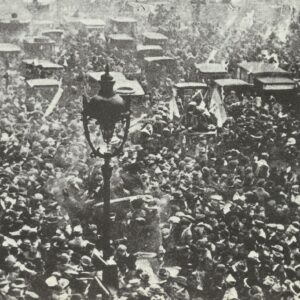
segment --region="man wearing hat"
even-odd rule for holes
[[[136,258],[132,255],[127,252],[127,246],[123,244],[121,244],[117,247],[116,252],[114,258],[116,262],[121,273],[125,273],[128,270],[132,270],[135,268],[135,264]]]
[[[81,257],[80,262],[80,266],[84,272],[90,272],[94,271],[94,266],[92,262],[92,260],[89,256],[85,255]]]
[[[182,276],[177,276],[173,278],[172,277],[171,285],[171,289],[170,293],[171,299],[178,300],[186,300],[190,299],[190,296],[188,290],[187,291],[188,285],[187,278]]]
[[[8,280],[3,276],[1,276],[0,281],[0,300],[7,300],[7,294],[9,290],[9,286],[11,282]]]
[[[53,285],[52,291],[51,300],[66,300],[70,299],[70,292],[71,292],[69,287],[70,281],[64,278],[59,278],[61,279],[57,280],[57,283],[54,287]]]
[[[237,300],[239,299],[238,294],[235,287],[236,283],[236,279],[230,274],[226,277],[225,281],[226,285],[226,290],[222,300]]]

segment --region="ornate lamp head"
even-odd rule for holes
[[[113,136],[116,125],[116,123],[126,120],[128,124],[129,122],[130,110],[129,103],[124,100],[120,95],[114,92],[114,86],[115,82],[110,74],[108,65],[106,65],[105,72],[101,77],[100,84],[100,89],[98,94],[93,97],[88,101],[84,96],[83,101],[83,109],[84,123],[91,119],[95,120],[98,125],[99,123],[102,134],[105,143],[109,144]],[[85,133],[87,129],[85,125]]]

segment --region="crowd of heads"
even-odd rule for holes
[[[174,82],[194,79],[193,65],[206,59],[215,45],[221,42],[222,37],[213,23],[195,23],[192,28],[181,29],[175,9],[156,11],[148,21],[169,31],[170,37],[165,50],[167,55],[176,56],[177,62],[171,70],[164,69],[152,79],[142,68],[133,51],[107,48],[105,41],[99,42],[97,35],[73,34],[67,32],[53,61],[65,65],[62,85],[64,92],[61,101],[50,116],[44,117],[49,101],[46,94],[38,92],[28,97],[24,84],[12,75],[6,87],[1,90],[0,135],[0,299],[102,299],[101,279],[103,268],[99,263],[103,242],[101,211],[95,203],[103,197],[103,180],[99,161],[89,155],[81,123],[81,93],[87,83],[85,74],[89,71],[103,71],[107,61],[112,70],[136,75],[147,93],[146,102],[147,110],[142,129],[130,137],[122,155],[113,161],[112,194],[113,198],[140,195],[146,196],[134,198],[126,208],[117,210],[112,220],[112,233],[111,253],[118,267],[118,289],[116,299],[156,300],[221,299],[227,300],[250,299],[297,299],[300,295],[300,197],[299,160],[300,122],[295,112],[284,109],[276,98],[261,99],[258,95],[246,94],[240,97],[232,93],[226,99],[228,117],[222,128],[218,128],[215,117],[200,106],[199,99],[184,99],[183,120],[169,118],[169,106]],[[256,26],[238,41],[242,46],[221,49],[228,55],[230,69],[243,60],[260,60],[260,49],[267,45],[271,51],[277,51],[289,68],[296,65],[290,46],[296,43],[294,25],[283,54],[274,38],[265,45]],[[196,115],[196,122],[190,122],[189,115]],[[148,251],[155,255],[144,258]]]

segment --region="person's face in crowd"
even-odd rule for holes
[[[11,287],[7,284],[8,285],[1,286],[0,289],[0,293],[6,295],[8,292],[10,288]]]
[[[31,247],[31,244],[29,240],[27,240],[23,243],[22,247],[24,251],[30,251]]]
[[[177,283],[178,282],[172,281],[170,284],[170,286],[173,291],[173,292],[177,292],[177,291],[182,289],[182,286]]]
[[[118,257],[125,257],[127,253],[126,248],[118,248],[116,253]]]
[[[247,217],[246,219],[245,217],[241,219],[241,223],[244,224],[248,223],[247,222]]]

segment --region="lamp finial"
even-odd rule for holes
[[[108,76],[109,74],[109,67],[108,62],[105,67],[105,75]]]
[[[110,75],[109,70],[110,72],[109,68],[109,64],[107,63],[105,67],[105,71],[103,75],[101,77],[101,82],[113,82],[113,77]]]

